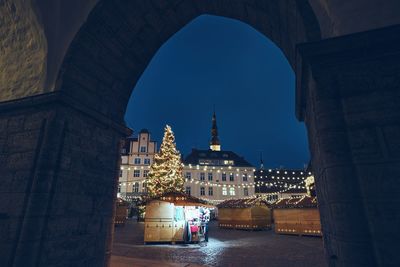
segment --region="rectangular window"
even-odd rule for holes
[[[206,188],[202,187],[200,189],[200,195],[203,196],[205,195],[205,189]]]
[[[249,195],[248,188],[243,188],[243,190],[244,196],[248,196]]]
[[[208,194],[209,196],[213,196],[213,189],[214,188],[210,187],[208,189]]]
[[[150,165],[150,159],[149,158],[145,158],[144,161],[145,166],[146,165]]]
[[[227,189],[228,188],[224,187],[222,189],[222,195],[226,196],[227,194]]]
[[[140,152],[144,152],[142,153],[146,152],[146,147],[145,146],[141,146],[140,148]]]
[[[204,181],[205,179],[205,173],[201,172],[203,173],[200,173],[200,181]]]
[[[234,174],[232,173],[230,173],[229,177],[230,181],[234,181]]]
[[[213,179],[213,174],[212,173],[208,173],[208,181],[212,181]]]
[[[133,177],[140,177],[140,170],[134,170]]]
[[[226,181],[226,173],[222,173],[222,181]]]
[[[229,194],[232,196],[236,195],[235,194],[235,188],[231,187],[229,190]]]
[[[148,176],[149,170],[144,170],[143,173],[143,177],[147,177]]]
[[[185,174],[185,178],[188,180],[191,180],[191,172],[186,172]]]
[[[139,158],[135,158],[134,160],[134,164],[140,164],[141,163],[141,159]]]
[[[120,172],[119,176],[122,177],[123,173],[123,171],[121,169]]]
[[[248,181],[247,173],[246,173],[244,174],[243,175],[243,181]]]
[[[191,195],[191,187],[189,186],[187,186],[185,190],[185,192],[187,195]]]

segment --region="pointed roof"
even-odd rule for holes
[[[216,118],[215,109],[213,115],[212,119],[212,123],[211,136],[210,145],[220,145],[220,143],[218,135],[218,131]]]

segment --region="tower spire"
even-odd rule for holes
[[[220,151],[221,149],[220,143],[218,135],[218,131],[216,117],[215,111],[215,107],[214,105],[214,110],[212,120],[211,138],[210,143],[210,149],[214,151]]]
[[[260,169],[264,169],[264,164],[262,154],[262,152],[260,152]]]

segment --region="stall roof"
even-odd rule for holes
[[[178,206],[196,206],[211,207],[209,208],[214,207],[214,206],[203,200],[180,192],[168,192],[158,197],[150,199],[149,201],[155,200],[159,200],[168,202],[173,203]]]
[[[218,208],[244,208],[256,206],[268,206],[268,203],[260,198],[244,198],[240,199],[230,199],[223,202],[217,205]]]
[[[273,207],[278,209],[281,208],[316,208],[317,206],[317,201],[316,197],[304,196],[300,198],[289,198],[281,199],[276,202],[272,205]]]

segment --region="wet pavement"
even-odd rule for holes
[[[113,252],[112,267],[120,266],[246,266],[251,267],[256,266],[285,267],[290,266],[303,267],[322,267],[326,266],[324,259],[322,239],[317,237],[278,235],[271,230],[267,231],[247,231],[241,230],[219,229],[215,221],[210,223],[210,234],[209,241],[206,246],[195,244],[186,245],[182,244],[171,245],[165,244],[144,245],[143,238],[144,226],[144,222],[128,221],[125,226],[116,227],[113,248]],[[125,265],[117,265],[116,261],[125,262]]]

